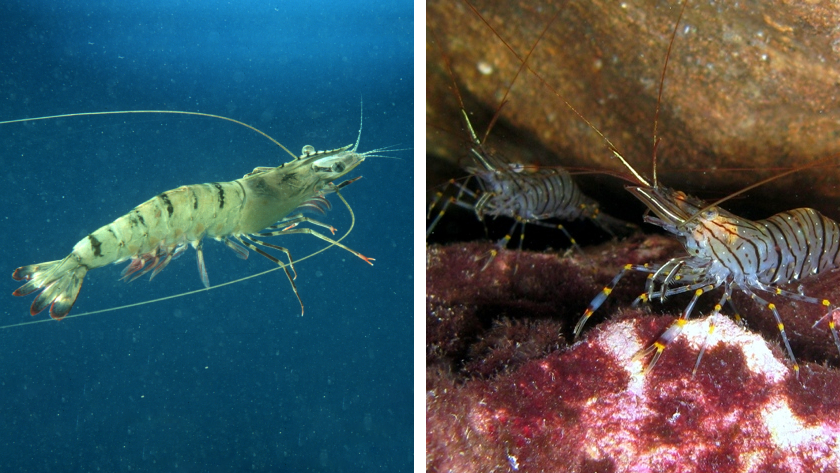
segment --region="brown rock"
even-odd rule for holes
[[[837,105],[840,72],[840,12],[823,2],[689,2],[679,27],[670,57],[659,119],[659,172],[662,183],[708,198],[718,197],[784,169],[835,155],[840,149],[840,109]],[[669,8],[657,1],[631,2],[479,2],[476,7],[498,33],[522,57],[554,14],[559,14],[529,60],[530,66],[594,125],[646,176],[650,176],[654,117],[663,62],[681,6],[675,2]],[[427,142],[431,172],[441,169],[440,161],[464,163],[466,144],[451,80],[442,62],[446,53],[478,132],[483,132],[521,62],[465,3],[433,0],[427,4]],[[517,81],[502,113],[501,124],[493,129],[488,143],[515,160],[617,173],[627,173],[605,148],[604,141],[532,74],[523,74]],[[726,207],[748,217],[761,218],[786,209],[809,205],[836,219],[840,217],[839,159],[831,159],[818,171],[804,171],[765,185]],[[622,191],[620,181],[610,178],[583,189],[619,217],[631,218],[608,208]],[[427,176],[431,187],[453,176],[451,168]]]

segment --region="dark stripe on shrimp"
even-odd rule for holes
[[[800,233],[802,231],[805,245],[805,252],[803,256],[802,266],[800,268],[796,279],[802,279],[802,273],[805,272],[810,265],[811,252],[810,235],[816,235],[808,227],[808,222],[809,220],[808,215],[801,212],[793,212],[793,218],[799,223],[799,229],[795,232]]]
[[[803,226],[807,231],[805,237],[807,248],[805,263],[803,266],[802,272],[810,273],[815,266],[812,263],[814,253],[812,253],[811,240],[816,237],[817,232],[816,223],[812,217],[811,213],[804,211],[799,212],[801,219],[804,219]]]
[[[710,225],[714,225],[720,229],[721,233],[732,233],[728,228],[714,221],[704,222],[701,223],[709,231],[710,243],[709,248],[718,261],[725,261],[718,253],[715,247],[716,245],[711,240],[718,242],[725,252],[723,255],[730,254],[738,266],[742,274],[745,272],[743,264],[738,256],[737,252],[728,251],[728,245],[718,236],[718,232],[711,228]]]
[[[823,268],[823,259],[827,252],[826,244],[827,242],[827,236],[826,234],[827,230],[827,226],[821,214],[816,214],[815,218],[819,219],[821,231],[821,247],[819,256],[817,259],[817,267],[815,273],[820,272]]]
[[[755,259],[754,261],[749,261],[751,267],[758,267],[759,262],[761,253],[756,243],[751,239],[742,237],[738,239],[741,243],[741,247],[745,246],[745,244],[749,244],[753,248],[753,252]],[[748,230],[747,234],[752,233],[748,231],[759,231],[755,225],[749,224],[749,225],[744,222],[740,222],[735,225]],[[748,260],[749,258],[748,254],[747,256]]]
[[[833,264],[837,255],[840,244],[838,240],[838,233],[840,233],[837,223],[821,215],[820,215],[823,225],[824,230],[823,237],[823,246],[824,244],[823,254],[827,256],[828,260],[823,264],[821,260],[820,270],[827,268]],[[828,248],[824,247],[827,243]]]
[[[774,248],[777,259],[776,264],[774,264],[775,269],[770,281],[772,283],[778,281],[777,277],[782,265],[781,266],[782,258],[782,245],[786,245],[784,238],[784,234],[779,226],[774,222],[768,219],[764,223],[773,238],[775,248]],[[776,231],[781,235],[782,239],[780,241],[776,234]],[[769,228],[770,226],[774,227],[776,230]]]
[[[102,257],[101,250],[101,243],[97,238],[92,235],[94,234],[89,234],[88,238],[92,247],[94,251],[94,256],[98,257]]]
[[[219,207],[220,209],[224,207],[224,191],[222,186],[218,183],[213,183],[212,185],[216,187],[219,193]]]
[[[170,217],[174,214],[174,210],[173,206],[169,198],[166,194],[167,193],[163,193],[158,196],[165,203],[167,210],[167,211]]]
[[[801,262],[798,260],[801,252],[804,248],[804,245],[799,240],[798,236],[800,232],[792,225],[790,221],[792,217],[790,214],[784,215],[777,214],[776,216],[780,225],[784,224],[789,230],[788,246],[793,257],[793,262],[792,272],[786,275],[788,280],[795,279],[800,279],[799,275],[801,272],[802,267],[800,266]],[[796,244],[795,248],[791,245]],[[793,239],[793,243],[791,243],[791,238]]]
[[[714,242],[718,242],[725,250],[727,248],[725,243],[719,238],[714,230],[710,228],[710,224],[720,226],[714,222],[706,222],[704,221],[700,223],[708,233],[709,237],[709,244],[708,248],[712,253],[715,259],[719,261],[724,261],[720,256],[716,250]],[[743,273],[743,268],[741,264],[738,260],[736,255],[736,260]]]

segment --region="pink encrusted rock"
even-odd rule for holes
[[[691,374],[700,346],[708,339],[710,317],[690,321],[676,340],[668,346],[655,368],[645,374],[643,362],[633,356],[658,336],[674,320],[669,317],[655,317],[634,309],[589,331],[583,340],[568,348],[527,362],[514,371],[491,378],[460,382],[448,371],[430,367],[427,378],[427,470],[443,472],[503,471],[656,472],[804,472],[840,470],[840,378],[836,371],[806,362],[798,382],[779,347],[738,326],[725,316],[714,317],[715,326],[696,376]]]
[[[778,329],[768,310],[741,296],[735,300],[750,329],[737,326],[726,316],[706,317],[720,293],[704,295],[683,332],[667,348],[653,370],[644,374],[642,361],[632,357],[662,334],[687,304],[688,297],[675,297],[643,309],[629,309],[630,303],[644,288],[644,274],[627,275],[588,323],[580,341],[570,346],[572,329],[589,302],[625,263],[661,263],[683,251],[673,237],[650,235],[583,249],[586,255],[503,251],[483,270],[491,242],[429,247],[427,254],[427,467],[428,471],[681,471],[759,472],[840,471],[840,372],[815,363],[834,362],[838,352],[825,325],[810,327],[825,313],[822,307],[782,298],[767,297],[777,304],[802,369],[799,381],[791,373],[791,365],[780,350]],[[840,302],[840,271],[803,280],[803,293]],[[717,324],[695,377],[692,370],[712,319]]]

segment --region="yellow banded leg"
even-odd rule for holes
[[[836,324],[834,320],[834,316],[840,308],[832,308],[833,304],[829,300],[825,299],[820,300],[796,293],[791,293],[777,288],[775,293],[784,295],[792,298],[809,302],[817,303],[824,306],[828,311],[825,315],[815,322],[812,326],[813,329],[824,320],[828,320],[828,326],[832,334],[833,341],[839,352],[840,352],[840,337],[838,334]]]
[[[455,179],[450,179],[446,186],[447,188],[451,186],[458,187],[459,191],[455,196],[450,196],[444,203],[439,212],[427,229],[426,239],[428,238],[446,212],[450,204],[454,204],[471,209],[474,207],[461,200],[462,196],[466,194],[475,199],[475,194],[467,189],[468,181],[474,176],[470,176],[461,184],[455,181]],[[427,220],[431,217],[433,209],[437,206],[444,195],[443,190],[435,193],[435,197],[429,207],[427,214]]]
[[[522,226],[519,239],[518,250],[515,257],[514,268],[514,274],[516,274],[518,270],[518,261],[521,254],[523,250],[523,245],[525,237],[525,230],[527,222],[519,217],[515,218]]]
[[[619,272],[601,291],[590,303],[583,315],[576,325],[574,331],[574,338],[577,339],[581,332],[586,322],[597,309],[602,305],[624,275],[629,271],[650,272],[654,271],[647,265],[640,265],[626,264]]]
[[[564,235],[569,241],[573,248],[581,254],[583,254],[582,250],[575,239],[562,224],[552,224],[539,221],[528,221],[528,223],[539,226],[547,228],[555,229],[561,231]]]
[[[688,320],[699,297],[706,292],[714,289],[715,285],[709,284],[703,287],[696,289],[692,298],[680,317],[652,344],[644,349],[640,350],[633,358],[635,360],[642,360],[651,357],[649,362],[644,369],[644,373],[648,373],[652,369],[659,359],[666,346],[674,340],[681,332]]]
[[[515,219],[513,225],[504,237],[496,243],[496,248],[489,251],[486,261],[480,270],[483,271],[489,266],[499,253],[501,250],[505,249],[512,238],[512,235],[515,231],[517,225],[521,223],[519,219]],[[520,239],[520,245],[519,249],[521,253],[523,235]],[[524,232],[524,222],[523,224],[523,234]],[[478,260],[480,257],[476,257]]]
[[[680,318],[673,322],[669,327],[655,342],[646,348],[641,350],[634,355],[633,360],[636,361],[642,360],[652,356],[650,360],[645,366],[643,372],[648,373],[658,361],[666,346],[676,338],[682,330],[687,321],[686,319]]]
[[[730,296],[726,301],[730,308],[733,312],[733,318],[735,319],[735,323],[745,329],[747,326],[746,320],[741,316],[739,310],[732,300]]]
[[[829,328],[832,334],[835,345],[840,353],[840,338],[838,334],[835,321],[834,316],[840,309],[836,308],[832,308],[828,312],[813,325],[812,328],[817,326],[822,320],[827,319]],[[832,304],[827,300],[825,299],[821,301],[822,305],[828,308],[831,308]]]
[[[813,329],[824,320],[828,320],[828,325],[831,332],[833,340],[839,352],[840,352],[840,340],[834,320],[834,314],[838,309],[836,308],[832,309],[833,305],[828,299],[820,299],[789,291],[779,288],[773,288],[771,292],[778,295],[785,297],[810,303],[817,304],[824,306],[828,311],[825,315],[815,322],[812,326]]]
[[[671,296],[696,291],[697,289],[704,288],[709,285],[708,281],[702,281],[702,282],[669,288],[664,291],[666,296]],[[636,307],[640,303],[645,303],[653,299],[653,296],[646,292],[637,297],[631,306]]]
[[[635,308],[641,304],[646,304],[650,302],[650,295],[654,289],[654,279],[657,273],[661,270],[662,266],[660,266],[657,270],[653,270],[649,264],[644,264],[644,266],[648,271],[649,273],[646,278],[645,291],[641,294],[632,302],[631,307]]]
[[[705,336],[692,371],[692,377],[694,377],[700,364],[702,358],[708,345],[709,339],[714,332],[715,328],[715,318],[720,316],[720,311],[724,302],[730,299],[732,287],[727,285],[723,296],[715,306],[714,311],[709,317],[709,330]]]
[[[793,364],[793,368],[797,379],[799,379],[799,374],[800,368],[793,353],[782,321],[775,304],[769,302],[761,298],[746,288],[742,288],[752,299],[772,312],[777,324],[778,329],[781,335],[784,346]]]

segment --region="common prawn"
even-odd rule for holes
[[[636,298],[636,303],[666,298],[678,294],[692,294],[691,299],[677,320],[651,344],[639,352],[635,357],[647,360],[645,370],[652,369],[669,343],[677,337],[688,320],[699,298],[714,289],[723,288],[723,293],[714,309],[716,315],[725,303],[731,304],[732,291],[741,291],[772,314],[797,379],[800,371],[777,306],[756,293],[777,295],[825,307],[826,313],[813,326],[826,319],[836,347],[840,352],[840,341],[833,317],[836,306],[829,300],[809,296],[790,288],[797,282],[840,267],[840,225],[813,208],[800,208],[778,213],[765,219],[753,221],[736,215],[721,208],[720,204],[742,193],[803,169],[797,168],[760,181],[713,203],[709,203],[680,191],[659,185],[656,169],[657,124],[659,104],[654,124],[652,178],[646,178],[628,162],[609,139],[561,97],[567,106],[603,138],[609,150],[631,173],[637,184],[625,188],[648,208],[643,221],[660,227],[675,236],[685,248],[687,255],[675,257],[662,264],[625,265],[612,280],[591,302],[575,327],[573,336],[578,337],[587,321],[606,299],[627,272],[636,271],[648,274],[645,291]],[[672,34],[659,86],[660,100],[671,49],[687,3],[683,3]],[[705,351],[705,344],[699,352],[694,368],[695,373]],[[830,156],[804,167],[813,167],[835,157]]]
[[[290,250],[264,241],[260,237],[308,234],[344,249],[372,265],[374,260],[310,228],[297,228],[305,223],[335,231],[334,227],[301,214],[305,208],[323,212],[331,206],[325,197],[360,178],[334,182],[352,171],[366,159],[389,147],[358,153],[362,125],[355,143],[331,150],[318,151],[311,145],[304,146],[300,156],[296,156],[259,130],[238,121],[219,116],[190,112],[150,111],[71,114],[59,117],[131,113],[169,113],[210,116],[243,125],[269,138],[293,156],[293,160],[274,167],[258,167],[241,178],[232,181],[190,185],[163,192],[136,207],[128,213],[84,237],[64,259],[23,266],[14,271],[13,278],[27,282],[13,293],[18,297],[39,291],[29,311],[34,316],[49,307],[52,319],[61,319],[69,313],[77,298],[87,271],[107,265],[131,260],[121,275],[127,281],[150,273],[151,279],[190,246],[196,250],[199,275],[204,287],[210,287],[203,254],[204,237],[223,242],[241,258],[247,258],[249,248],[282,267],[303,310],[303,304],[294,281],[296,275]],[[286,255],[287,265],[260,247],[274,249]],[[47,119],[58,117],[42,117],[34,119],[10,120],[2,124]]]
[[[451,66],[440,40],[436,41],[459,106],[459,110],[469,136],[470,157],[473,164],[463,167],[469,174],[462,182],[452,179],[440,190],[436,192],[428,209],[426,238],[430,236],[451,205],[471,210],[482,223],[489,218],[507,217],[513,221],[510,229],[491,252],[484,266],[485,269],[497,254],[509,244],[519,226],[519,250],[522,250],[527,224],[556,229],[563,233],[572,246],[579,249],[577,242],[563,224],[553,222],[587,219],[609,235],[628,233],[634,226],[601,212],[598,202],[584,194],[566,170],[560,166],[545,167],[520,163],[522,156],[510,157],[488,145],[487,140],[493,127],[500,117],[512,88],[527,64],[530,56],[554,21],[556,15],[545,26],[507,86],[503,96],[483,134],[479,136],[475,131]],[[476,182],[479,189],[470,189],[470,181]],[[474,10],[479,18],[480,13]]]

